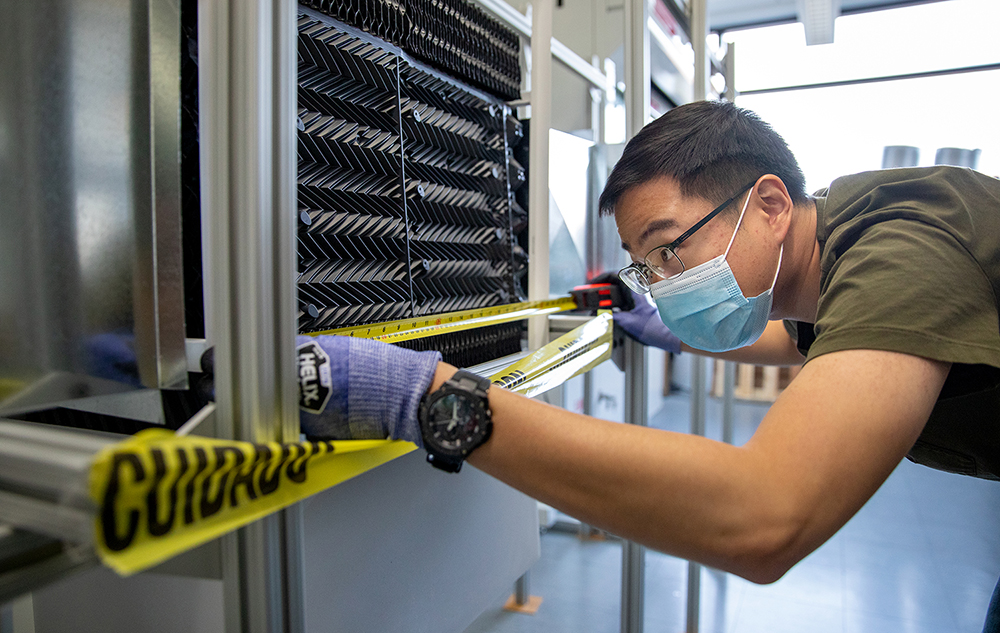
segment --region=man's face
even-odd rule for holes
[[[615,218],[623,245],[633,261],[640,261],[653,249],[673,241],[712,211],[715,207],[710,201],[697,197],[682,196],[678,182],[668,177],[662,177],[632,188],[623,195],[616,206]],[[754,212],[756,208],[752,195],[743,222],[737,234],[727,259],[745,296],[754,296],[770,287],[775,265],[773,252],[765,258],[772,261],[759,261],[762,249],[755,247],[760,237],[760,217]],[[736,216],[727,212],[715,217],[677,247],[676,253],[687,270],[704,263],[724,253],[736,227]],[[744,192],[736,200],[741,209],[748,194]],[[649,280],[652,284],[660,281],[659,276]]]

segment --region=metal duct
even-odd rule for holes
[[[919,148],[911,146],[885,146],[883,153],[882,165],[882,169],[918,166],[919,161]]]
[[[935,160],[935,165],[947,165],[967,167],[977,169],[979,158],[981,153],[980,149],[971,149],[953,148],[949,147],[947,148],[940,148],[936,151]]]

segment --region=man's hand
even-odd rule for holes
[[[388,437],[410,441],[423,446],[417,415],[419,403],[434,378],[441,356],[439,352],[417,352],[367,339],[338,336],[298,336],[298,373],[300,393],[300,420],[302,430],[307,436],[332,439],[380,439]]]
[[[648,299],[645,295],[640,295],[633,292],[635,306],[633,310],[614,313],[614,322],[633,338],[646,345],[656,347],[672,353],[681,353],[681,342],[661,320],[657,309]]]
[[[681,341],[663,323],[656,308],[646,296],[636,293],[622,283],[617,274],[608,272],[595,277],[590,283],[611,283],[619,286],[623,294],[631,297],[634,307],[613,313],[614,322],[630,336],[641,343],[673,353],[679,353],[681,349]]]

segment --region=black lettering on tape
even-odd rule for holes
[[[314,444],[310,443],[305,445],[292,445],[296,450],[296,455],[290,458],[287,464],[286,471],[286,475],[288,479],[296,483],[303,483],[306,478],[306,465],[313,451]],[[301,458],[299,454],[301,451]]]
[[[241,485],[245,488],[248,499],[252,501],[257,498],[253,483],[254,471],[261,462],[261,456],[259,451],[255,445],[249,464],[243,469],[234,470],[235,475],[232,482],[230,492],[230,506],[234,508],[238,506],[237,495],[237,491]]]
[[[314,442],[306,444],[303,448],[304,456],[297,460],[289,461],[286,470],[286,474],[290,480],[296,483],[305,483],[307,475],[307,465],[310,460],[322,454],[334,452],[334,445],[332,441]]]
[[[515,370],[499,378],[495,383],[502,387],[504,387],[518,382],[525,374],[523,370]]]
[[[166,519],[161,521],[159,516],[160,494],[161,485],[168,474],[162,449],[154,448],[150,451],[154,464],[153,481],[146,499],[147,529],[151,536],[162,536],[171,530],[175,519],[178,494],[177,488],[179,480],[186,469],[187,463],[186,455],[182,453],[183,459],[180,470],[169,489],[168,496],[169,511]]]
[[[168,467],[165,452],[160,448],[152,448],[149,452],[153,467],[149,477],[140,455],[135,453],[118,453],[113,456],[110,475],[101,510],[102,534],[107,547],[112,551],[124,551],[136,540],[145,509],[146,529],[151,537],[160,537],[170,533],[181,515],[185,526],[209,518],[220,512],[228,497],[229,505],[235,509],[239,504],[237,489],[243,487],[249,500],[272,494],[281,487],[282,471],[291,483],[306,482],[309,462],[314,458],[334,451],[334,442],[281,445],[279,451],[266,444],[259,444],[247,449],[231,446],[212,446],[213,464],[205,447],[174,447],[177,467]],[[134,484],[150,479],[144,507],[129,509],[126,515],[127,526],[124,534],[117,533],[118,515],[122,512],[120,495],[127,466],[132,468]],[[200,498],[196,499],[199,479],[202,475]]]
[[[208,459],[207,454],[204,448],[199,446],[194,448],[195,460],[196,466],[190,478],[185,486],[184,497],[185,504],[184,513],[184,521],[185,525],[189,525],[193,523],[195,519],[194,513],[195,503],[194,499],[196,487],[196,479],[208,466]],[[177,451],[179,455],[184,452],[184,448],[178,447]],[[206,481],[211,478],[206,476]]]
[[[228,487],[228,479],[233,470],[239,468],[245,459],[241,450],[231,446],[215,446],[214,451],[216,460],[215,467],[216,473],[205,478],[202,488],[202,496],[200,506],[201,519],[206,519],[218,513],[222,507]],[[218,484],[215,497],[211,498],[211,483],[215,476],[218,475]],[[227,456],[230,452],[234,455],[235,463],[232,467],[227,467]]]
[[[261,495],[265,496],[274,492],[278,489],[283,462],[287,457],[289,453],[287,445],[282,447],[280,455],[276,460],[275,464],[271,464],[273,456],[271,449],[265,445],[261,445],[257,449],[266,456],[263,459],[264,466],[260,470],[258,474],[257,482]],[[267,476],[269,468],[271,473],[270,477]]]
[[[138,456],[132,453],[116,453],[112,460],[111,471],[101,510],[102,532],[105,544],[110,551],[121,551],[127,548],[135,538],[140,520],[140,511],[133,509],[128,512],[128,526],[124,535],[119,535],[116,530],[116,498],[121,486],[121,470],[126,463],[131,465],[136,483],[142,481],[146,478],[144,467]]]

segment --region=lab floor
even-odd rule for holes
[[[980,633],[992,590],[1000,573],[1000,483],[941,473],[904,460],[864,508],[836,535],[773,585],[761,586],[709,568],[701,571],[700,631],[711,633]],[[617,540],[585,541],[573,534],[553,531],[541,536],[541,558],[530,571],[530,593],[544,598],[535,616],[503,611],[500,600],[469,627],[465,633],[612,633],[620,631],[621,546]],[[687,562],[647,550],[645,584],[645,632],[650,633],[681,633],[685,630]],[[687,395],[672,395],[664,399],[664,406],[650,421],[651,426],[686,432],[689,423]],[[741,403],[736,405],[734,443],[741,444],[749,438],[766,411],[764,405]],[[707,436],[721,438],[719,425],[720,403],[709,397]]]

